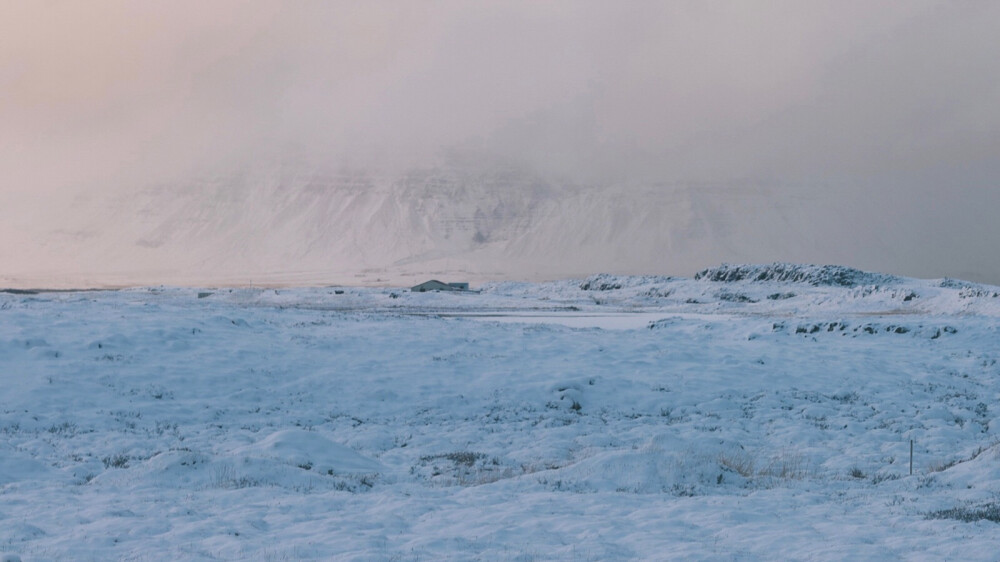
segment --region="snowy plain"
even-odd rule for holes
[[[319,560],[996,559],[1000,533],[1000,288],[951,280],[916,280],[832,267],[776,265],[722,266],[689,278],[596,276],[562,282],[485,284],[472,293],[417,293],[391,288],[200,289],[159,287],[108,291],[0,292],[0,553],[24,560]]]

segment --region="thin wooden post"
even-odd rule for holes
[[[913,450],[914,442],[912,438],[910,441],[910,455],[909,470],[909,474],[912,475],[913,473]]]

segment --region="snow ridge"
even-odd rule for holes
[[[848,267],[836,265],[805,265],[775,262],[767,265],[739,265],[723,264],[717,267],[705,269],[694,275],[696,280],[731,283],[741,281],[802,283],[819,286],[857,287],[863,285],[881,285],[899,283],[900,277],[883,274],[867,272]]]

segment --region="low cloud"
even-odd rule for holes
[[[7,231],[36,240],[72,219],[72,206],[51,201],[116,200],[141,188],[236,174],[261,161],[297,162],[305,168],[403,170],[426,163],[459,146],[527,167],[556,181],[595,184],[767,185],[773,192],[791,196],[803,190],[828,189],[846,206],[878,202],[887,228],[924,235],[919,251],[900,247],[912,271],[962,270],[991,257],[1000,229],[976,223],[996,200],[1000,141],[1000,73],[995,60],[1000,32],[1000,7],[993,3],[780,2],[758,5],[705,2],[476,2],[394,3],[173,2],[166,4],[103,1],[83,4],[56,2],[8,3],[0,7],[0,198]]]

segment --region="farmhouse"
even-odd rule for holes
[[[443,291],[469,291],[469,284],[464,282],[450,283],[446,283],[436,280],[430,280],[410,288],[412,292]]]

